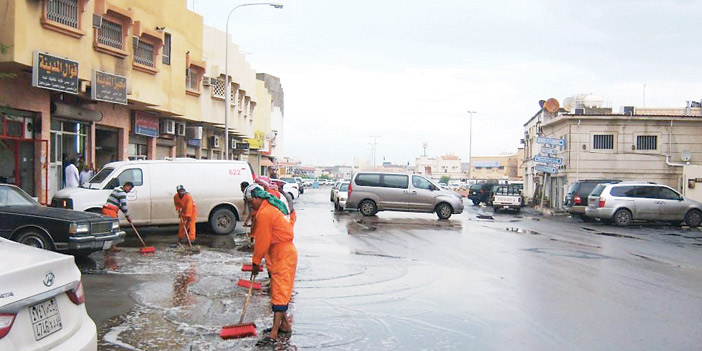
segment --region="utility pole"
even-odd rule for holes
[[[381,137],[378,135],[372,135],[369,137],[373,138],[372,149],[372,155],[373,169],[375,172],[376,168],[376,156],[377,142],[377,138]]]
[[[468,179],[472,179],[472,170],[473,166],[472,159],[472,124],[473,114],[478,112],[474,111],[467,111],[470,115],[470,119],[469,144],[469,164],[468,175]]]

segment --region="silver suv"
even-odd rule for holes
[[[586,216],[607,221],[613,221],[616,225],[623,226],[629,225],[633,220],[653,220],[673,222],[677,224],[682,222],[691,227],[698,227],[702,221],[702,203],[686,199],[670,187],[658,184],[638,182],[636,183],[601,184],[593,190],[588,198],[588,206],[586,210]]]
[[[346,203],[347,208],[358,208],[363,216],[371,216],[382,210],[416,212],[435,212],[440,219],[448,219],[453,214],[461,214],[464,208],[461,196],[454,191],[442,189],[435,183],[421,176],[417,175],[398,173],[368,172],[355,173],[348,187],[348,199]]]

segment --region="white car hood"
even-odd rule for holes
[[[62,286],[80,280],[80,272],[75,265],[73,256],[66,255],[46,250],[39,249],[0,238],[0,307]]]

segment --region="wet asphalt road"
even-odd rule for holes
[[[299,264],[291,310],[294,317],[294,333],[274,349],[411,350],[467,349],[482,350],[694,350],[702,346],[702,231],[654,224],[621,228],[598,224],[588,224],[566,217],[545,218],[532,211],[493,214],[491,209],[469,206],[463,214],[439,222],[434,214],[422,214],[382,212],[368,219],[355,212],[334,213],[327,188],[308,191],[295,201],[299,219],[295,228]],[[139,255],[133,233],[121,252],[114,254],[97,253],[78,261],[84,273],[88,311],[99,326],[100,350],[225,350],[253,348],[257,339],[219,340],[220,326],[238,322],[246,290],[235,285],[239,278],[249,278],[239,267],[250,260],[244,235],[218,236],[203,233],[197,240],[203,252],[189,256],[167,246],[175,240],[175,227],[141,230],[148,243],[158,249],[155,255]],[[259,333],[271,324],[272,317],[266,292],[255,292],[245,320],[257,323]]]

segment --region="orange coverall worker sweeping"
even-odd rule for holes
[[[196,239],[196,227],[195,225],[197,217],[197,208],[192,197],[185,189],[182,184],[177,187],[177,192],[174,196],[174,203],[176,211],[179,213],[180,219],[178,234],[179,241],[185,240],[186,228],[191,242]]]
[[[260,264],[264,256],[268,257],[266,262],[271,278],[270,287],[272,309],[274,313],[273,327],[270,332],[270,339],[278,339],[278,333],[290,333],[292,327],[287,315],[288,305],[290,301],[293,287],[297,264],[297,251],[293,241],[294,236],[293,229],[288,217],[287,208],[283,202],[267,192],[258,185],[251,185],[246,190],[246,200],[250,202],[252,207],[256,212],[253,228],[253,232],[255,239],[252,263],[253,267],[252,274],[257,274],[260,269]]]

